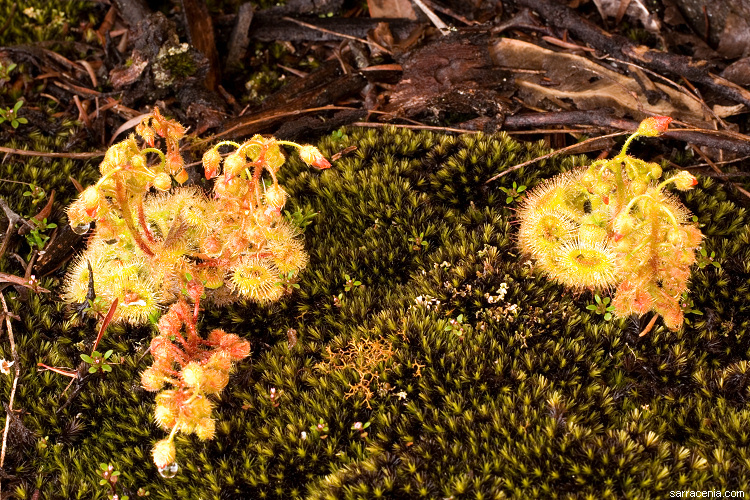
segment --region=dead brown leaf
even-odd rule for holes
[[[729,66],[722,72],[721,76],[734,83],[743,86],[750,85],[750,57],[746,57],[741,59],[740,59]]]
[[[620,19],[625,15],[634,20],[638,20],[643,24],[644,28],[652,32],[657,33],[660,31],[661,27],[658,17],[653,13],[651,13],[643,0],[593,0],[596,6],[603,19],[612,18]]]
[[[653,115],[669,116],[705,129],[709,118],[700,102],[673,88],[660,83],[654,83],[655,88],[668,97],[651,104],[637,80],[581,56],[547,50],[536,45],[518,40],[503,38],[490,47],[490,53],[495,64],[504,68],[520,70],[514,80],[520,89],[520,96],[528,105],[537,107],[545,101],[563,109],[591,110],[606,107],[614,109],[619,116],[629,115],[638,120]]]
[[[725,19],[724,28],[720,38],[720,42],[717,48],[717,52],[727,59],[731,59],[750,55],[750,20],[743,15],[737,15],[736,13],[730,12]]]
[[[367,0],[370,17],[375,18],[403,18],[411,20],[416,20],[417,18],[416,14],[411,4],[410,0]]]

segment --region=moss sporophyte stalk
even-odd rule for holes
[[[89,305],[84,310],[97,316],[117,304],[111,320],[141,325],[158,317],[164,308],[169,307],[157,322],[158,334],[150,344],[153,365],[141,374],[143,388],[157,393],[155,421],[170,434],[154,446],[152,455],[159,470],[173,471],[176,451],[173,438],[177,432],[194,433],[201,439],[212,439],[216,431],[210,396],[218,394],[226,386],[233,363],[248,356],[250,342],[218,329],[203,338],[196,329],[202,304],[225,305],[242,299],[263,303],[275,301],[291,291],[299,271],[305,267],[308,259],[297,229],[280,215],[288,196],[275,176],[286,160],[280,146],[296,147],[302,160],[319,169],[329,168],[330,164],[315,147],[256,136],[241,144],[229,141],[220,142],[204,153],[203,162],[206,179],[215,179],[210,197],[197,188],[180,186],[189,178],[178,145],[185,132],[180,123],[164,118],[157,108],[135,128],[143,143],[133,136],[109,148],[100,166],[101,177],[97,183],[85,189],[67,209],[70,225],[78,232],[85,232],[95,223],[85,251],[78,257],[67,276],[64,297],[68,302]],[[223,160],[218,148],[229,145],[235,150]],[[156,147],[160,141],[167,151]]]
[[[616,316],[621,317],[653,311],[663,317],[665,325],[671,329],[678,329],[684,321],[680,300],[687,287],[691,267],[696,261],[695,252],[702,240],[702,233],[691,220],[691,214],[676,197],[664,190],[671,185],[683,192],[697,185],[697,179],[685,170],[659,182],[663,172],[660,166],[627,155],[627,148],[636,137],[654,137],[666,131],[672,118],[652,117],[644,120],[635,133],[628,138],[619,154],[610,159],[594,161],[589,167],[563,173],[538,186],[527,195],[519,210],[520,226],[518,239],[521,249],[533,258],[544,273],[566,286],[578,289],[615,289],[612,305]]]

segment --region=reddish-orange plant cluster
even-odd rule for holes
[[[184,184],[189,178],[178,146],[186,131],[178,122],[164,118],[157,109],[135,128],[143,143],[133,136],[109,148],[100,166],[101,178],[83,191],[67,210],[69,221],[75,231],[84,234],[94,225],[85,252],[78,258],[68,273],[64,298],[97,315],[117,304],[110,319],[139,325],[157,317],[165,307],[172,305],[158,322],[159,334],[150,344],[155,363],[142,374],[142,385],[150,391],[163,391],[157,396],[156,421],[171,434],[157,444],[152,452],[157,466],[167,468],[174,458],[173,436],[179,431],[196,434],[201,439],[212,439],[215,427],[209,396],[220,392],[227,383],[232,365],[249,354],[249,342],[217,329],[204,340],[196,331],[200,303],[222,305],[242,299],[263,303],[276,301],[289,291],[308,259],[297,229],[280,214],[288,198],[276,175],[286,159],[281,146],[295,147],[303,161],[321,170],[331,165],[315,147],[256,135],[242,144],[226,140],[210,148],[202,158],[206,179],[215,179],[212,192],[208,197],[198,187],[171,187]],[[235,149],[224,159],[218,149],[227,144]],[[186,299],[192,300],[192,313]]]
[[[156,398],[155,420],[160,427],[170,432],[167,438],[158,442],[153,451],[154,463],[161,469],[175,462],[175,449],[173,438],[176,432],[193,433],[201,440],[213,439],[215,432],[215,421],[212,415],[212,404],[208,396],[220,393],[229,382],[229,373],[233,363],[241,360],[249,354],[250,348],[249,342],[219,329],[212,330],[204,341],[198,334],[196,326],[198,320],[200,299],[204,288],[196,279],[188,284],[187,292],[194,303],[192,309],[183,298],[173,304],[158,322],[159,334],[151,341],[150,350],[154,360],[153,365],[142,373],[141,380],[144,388],[152,392],[161,391]],[[172,389],[163,389],[167,385],[171,385]]]
[[[581,289],[615,289],[613,304],[616,315],[623,317],[633,314],[641,315],[651,310],[661,315],[667,327],[677,330],[684,321],[679,299],[687,287],[691,265],[696,261],[695,252],[702,239],[701,232],[691,219],[691,214],[677,198],[663,189],[670,184],[682,191],[693,188],[698,182],[689,172],[682,171],[661,182],[662,169],[659,165],[643,161],[626,154],[628,146],[638,136],[654,137],[666,131],[671,120],[667,117],[652,117],[644,120],[635,133],[628,138],[620,153],[611,159],[595,161],[590,167],[561,174],[531,191],[525,199],[519,211],[520,222],[519,243],[524,252],[534,258],[543,272],[566,286]]]

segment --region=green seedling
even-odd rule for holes
[[[518,186],[515,180],[511,188],[499,187],[507,195],[506,200],[506,204],[510,204],[515,202],[519,200],[523,196],[523,192],[528,188],[524,185]]]
[[[12,109],[8,108],[4,109],[0,108],[0,124],[8,121],[14,129],[17,129],[20,124],[24,124],[29,123],[27,119],[23,117],[18,117],[17,114],[24,102],[20,100],[16,102],[16,103]]]
[[[586,308],[591,311],[594,311],[595,313],[603,316],[605,321],[609,321],[612,317],[612,313],[614,312],[614,306],[610,304],[610,298],[608,297],[601,298],[599,294],[595,294],[595,300],[596,304],[589,304]]]
[[[88,372],[92,374],[97,372],[104,373],[111,372],[112,370],[111,364],[106,362],[112,356],[113,350],[110,349],[103,354],[97,351],[93,351],[91,355],[81,354],[80,356],[82,360],[90,365]]]

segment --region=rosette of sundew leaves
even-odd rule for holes
[[[637,131],[627,139],[620,153],[612,158],[593,162],[589,167],[562,173],[528,192],[518,211],[520,222],[518,243],[523,252],[531,257],[544,274],[572,289],[614,290],[613,306],[615,316],[621,317],[653,311],[663,317],[665,325],[671,329],[678,329],[684,321],[680,300],[687,287],[691,267],[696,261],[695,252],[703,237],[686,207],[664,188],[672,186],[681,191],[692,189],[697,183],[696,177],[683,170],[662,181],[662,168],[657,164],[635,158],[627,154],[628,147],[637,137],[655,137],[667,130],[671,117],[651,117],[642,121]]]

